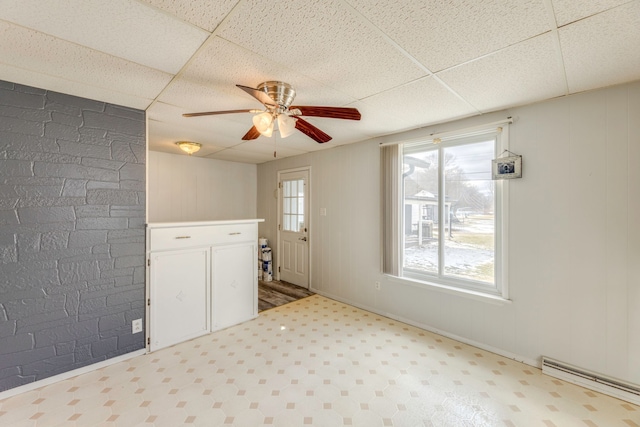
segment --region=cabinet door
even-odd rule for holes
[[[213,281],[212,292],[212,330],[216,330],[240,323],[253,318],[257,316],[257,246],[253,243],[244,243],[246,244],[213,247],[212,252],[213,263],[212,268]]]
[[[150,280],[150,351],[154,351],[207,333],[209,329],[209,270],[210,248],[205,248],[197,249],[151,253]]]

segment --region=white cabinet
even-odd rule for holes
[[[263,220],[243,220],[239,221],[221,221],[198,223],[179,223],[147,224],[147,253],[148,257],[147,278],[148,307],[147,316],[148,351],[153,351],[255,318],[258,313],[257,240],[258,222]]]
[[[150,346],[153,350],[169,346],[208,333],[209,329],[209,309],[208,298],[210,294],[209,287],[210,248],[200,248],[188,250],[157,252],[151,255],[150,262],[153,267],[150,271],[151,288],[150,300],[153,304],[150,308],[152,330]]]
[[[212,248],[212,259],[213,289],[211,301],[212,313],[212,330],[216,330],[240,323],[254,317],[257,313],[257,287],[253,285],[257,282],[257,243],[230,245],[220,246]]]

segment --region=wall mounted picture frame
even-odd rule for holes
[[[500,157],[492,160],[492,179],[496,180],[520,178],[522,177],[522,156],[518,155],[512,155],[514,156]]]

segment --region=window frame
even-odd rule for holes
[[[413,285],[426,286],[456,293],[460,292],[477,297],[487,297],[493,300],[508,301],[508,261],[507,234],[509,221],[508,206],[508,180],[494,180],[494,285],[482,282],[442,275],[444,266],[440,265],[437,274],[430,274],[426,272],[416,272],[404,267],[405,236],[404,231],[404,183],[401,167],[398,178],[399,187],[397,204],[398,218],[397,226],[398,251],[396,255],[398,259],[397,273],[392,275]],[[509,135],[508,120],[497,127],[494,124],[468,131],[449,132],[438,139],[432,135],[425,138],[419,138],[399,143],[399,160],[401,165],[404,158],[405,146],[419,146],[437,142],[438,168],[438,194],[444,194],[444,172],[440,166],[444,165],[443,160],[445,149],[451,147],[460,146],[476,143],[488,136],[494,138],[494,158],[498,157],[498,153],[508,149]],[[439,221],[439,264],[443,261],[444,221]],[[439,217],[443,218],[446,200],[438,197],[438,207]]]

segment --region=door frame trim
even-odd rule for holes
[[[312,180],[311,165],[293,168],[278,170],[277,175],[276,189],[277,193],[277,222],[276,226],[277,238],[277,248],[276,255],[277,265],[274,265],[274,276],[276,280],[280,280],[281,253],[281,232],[282,206],[282,194],[280,186],[281,178],[283,174],[306,171],[308,176],[307,188],[308,210],[307,215],[308,217],[305,221],[307,225],[308,247],[308,261],[307,271],[308,279],[307,281],[308,285],[307,289],[311,289],[312,269],[312,248],[311,244],[312,240],[312,202],[311,191],[312,187],[311,182]]]

